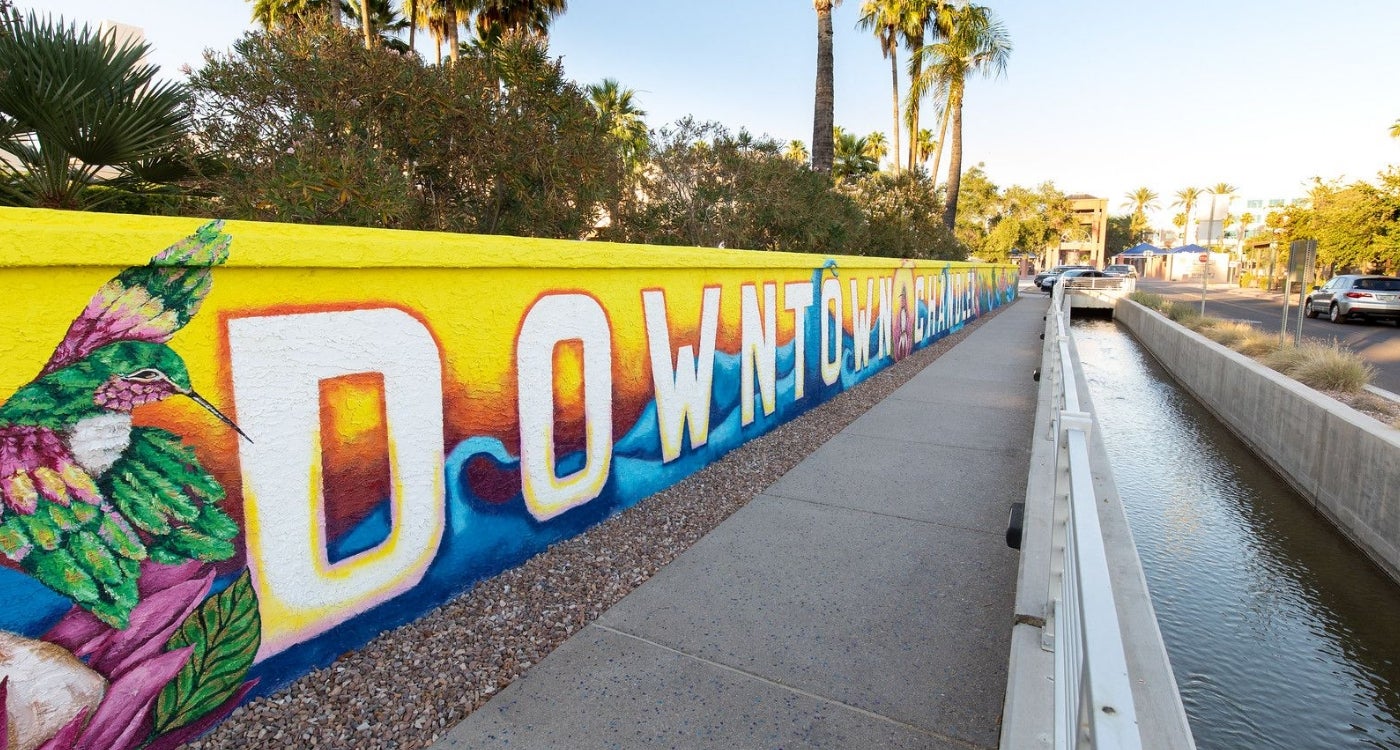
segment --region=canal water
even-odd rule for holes
[[[1101,430],[1145,572],[1153,602],[1197,746],[1202,750],[1400,748],[1400,590],[1176,383],[1124,329],[1110,320],[1074,321],[1073,330]]]

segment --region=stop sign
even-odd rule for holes
[[[1208,263],[1209,261],[1209,253],[1203,253],[1198,256],[1198,261],[1203,264]]]

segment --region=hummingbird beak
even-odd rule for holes
[[[186,396],[207,410],[249,442],[253,443],[250,437],[245,433],[230,419],[204,398],[191,389],[182,391],[182,395]]]

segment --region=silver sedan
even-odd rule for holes
[[[1347,274],[1334,277],[1320,287],[1314,289],[1305,299],[1304,308],[1305,314],[1312,319],[1324,313],[1333,323],[1344,323],[1353,319],[1388,320],[1400,326],[1400,278],[1384,276]]]

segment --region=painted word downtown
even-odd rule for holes
[[[431,331],[420,318],[394,307],[229,319],[227,330],[235,407],[241,427],[257,441],[240,445],[248,559],[264,619],[262,659],[408,591],[419,582],[434,557],[445,530],[442,355]],[[529,513],[541,522],[599,497],[610,473],[614,445],[611,331],[609,314],[593,295],[573,291],[543,294],[525,311],[515,343],[522,494]],[[851,331],[853,372],[857,373],[890,354],[893,335],[912,335],[914,347],[978,314],[977,272],[917,276],[902,268],[896,275],[842,280],[740,285],[741,424],[752,424],[756,408],[772,415],[778,402],[777,325],[780,314],[794,316],[792,400],[803,400],[808,347],[817,347],[821,382],[836,385],[845,360],[842,329]],[[379,545],[342,560],[328,560],[321,478],[320,381],[366,373],[381,373],[392,485],[390,534]],[[722,287],[704,286],[696,341],[675,347],[668,326],[666,290],[643,290],[643,313],[663,462],[679,458],[687,429],[692,450],[707,443]],[[581,352],[585,446],[581,468],[560,477],[554,435],[555,347],[566,342]],[[818,340],[809,340],[811,306],[818,305]]]

